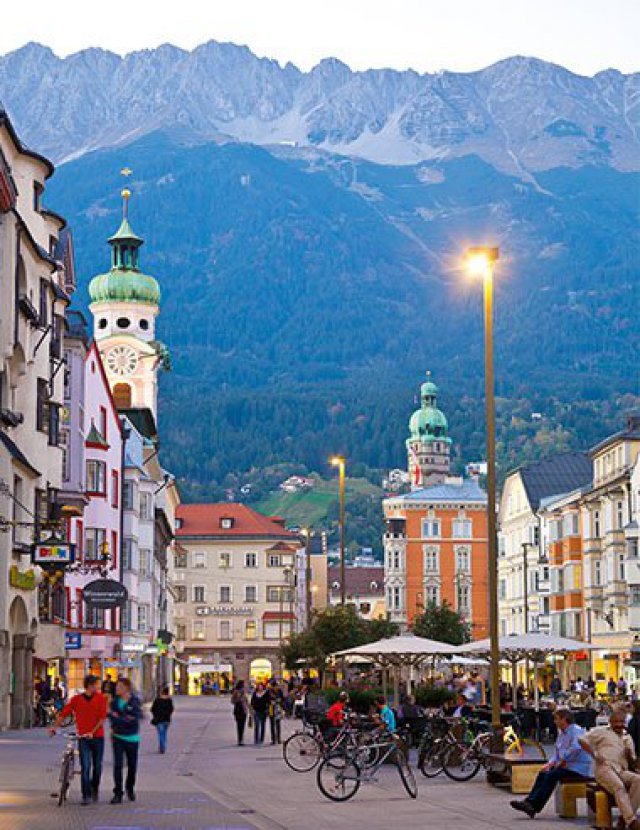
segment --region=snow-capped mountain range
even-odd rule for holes
[[[535,58],[513,57],[473,73],[442,72],[431,74],[385,69],[356,72],[336,59],[323,60],[309,72],[254,55],[247,47],[210,41],[188,52],[170,45],[120,56],[98,48],[87,49],[62,59],[46,47],[33,42],[0,58],[0,99],[28,143],[59,162],[104,147],[130,141],[159,128],[179,129],[195,139],[238,140],[259,145],[310,146],[383,164],[412,164],[431,159],[447,159],[474,154],[500,170],[532,180],[536,172],[562,166],[605,165],[623,171],[640,170],[640,72],[626,75],[611,69],[587,78]]]

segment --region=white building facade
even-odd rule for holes
[[[182,667],[181,682],[183,691],[197,694],[208,679],[226,689],[237,679],[266,679],[280,674],[280,645],[297,628],[295,570],[304,542],[297,535],[286,530],[281,522],[262,515],[243,504],[224,503],[220,504],[182,504],[177,509],[175,580],[175,625],[177,656]]]
[[[60,517],[63,453],[60,443],[60,418],[63,401],[63,340],[65,312],[73,286],[73,259],[60,252],[60,239],[66,222],[43,206],[45,183],[54,171],[50,161],[24,148],[5,113],[0,108],[0,728],[31,726],[34,673],[42,677],[59,673],[64,655],[64,594],[56,576],[56,609],[49,606],[40,614],[38,599],[44,574],[31,564],[32,545],[58,531]]]

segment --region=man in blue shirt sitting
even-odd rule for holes
[[[384,696],[379,696],[376,700],[377,711],[381,721],[384,723],[388,731],[392,733],[396,732],[396,720],[394,712],[388,705]]]
[[[533,819],[537,813],[541,812],[553,793],[557,784],[563,781],[589,779],[592,774],[592,759],[579,743],[585,731],[575,723],[573,714],[568,708],[558,708],[553,717],[558,730],[558,736],[553,757],[539,772],[533,787],[526,799],[510,801],[511,807],[526,814]]]

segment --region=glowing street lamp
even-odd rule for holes
[[[305,567],[306,621],[306,627],[310,630],[312,617],[312,588],[311,581],[312,577],[311,558],[311,540],[312,532],[311,528],[305,528],[301,531],[305,537]]]
[[[468,272],[474,276],[482,278],[484,291],[484,334],[485,356],[485,406],[487,461],[487,503],[489,571],[488,575],[489,601],[490,667],[492,715],[492,723],[495,728],[501,727],[499,686],[500,682],[499,660],[498,593],[498,583],[496,491],[495,414],[493,345],[493,278],[494,266],[499,258],[499,247],[472,247],[467,250],[465,259]]]
[[[335,455],[330,460],[332,465],[339,468],[340,517],[339,521],[340,525],[340,603],[344,607],[346,603],[346,581],[345,558],[345,491],[346,469],[346,461],[343,456]]]

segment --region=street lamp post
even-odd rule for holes
[[[340,526],[340,603],[344,607],[346,603],[346,580],[345,557],[345,493],[346,471],[346,459],[342,456],[334,456],[331,460],[332,465],[338,467],[339,471],[340,514],[339,522]]]
[[[523,557],[523,597],[524,629],[523,633],[527,635],[529,626],[528,623],[529,603],[528,598],[528,549],[533,546],[527,542],[522,543]]]
[[[307,528],[305,535],[306,539],[305,550],[305,587],[306,619],[306,627],[310,630],[312,618],[312,590],[311,581],[312,577],[311,558],[311,537],[312,533],[311,528]]]
[[[499,257],[499,249],[495,247],[474,247],[467,250],[467,264],[472,273],[483,278],[484,296],[485,393],[485,405],[487,460],[487,491],[488,547],[489,569],[488,576],[489,598],[489,611],[491,699],[492,725],[499,729],[501,725],[500,696],[499,692],[500,682],[499,655],[497,528],[496,503],[495,401],[494,392],[493,331],[493,268]]]

